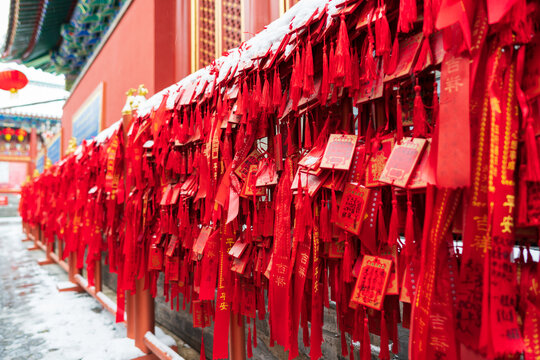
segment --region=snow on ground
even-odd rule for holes
[[[12,221],[0,221],[0,359],[37,359],[54,360],[58,359],[111,360],[131,359],[144,354],[134,346],[133,340],[127,339],[125,327],[121,324],[115,324],[113,316],[103,309],[92,297],[85,293],[57,292],[56,283],[62,281],[65,274],[59,272],[55,264],[41,267],[37,264],[36,259],[44,256],[41,251],[31,253],[25,249],[32,243],[20,241],[24,238],[20,223]]]

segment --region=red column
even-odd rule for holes
[[[174,57],[175,61],[175,81],[183,78],[187,76],[191,73],[191,7],[189,1],[176,1],[176,9],[175,24],[176,24],[175,51]]]
[[[245,0],[243,9],[242,10],[242,14],[244,26],[244,30],[247,34],[247,39],[251,38],[255,34],[264,29],[264,27],[279,17],[279,2],[275,0]]]
[[[32,176],[33,172],[36,167],[37,153],[37,131],[35,127],[34,126],[31,130],[30,135],[30,147],[29,151],[30,161],[28,164],[28,168],[27,175]]]

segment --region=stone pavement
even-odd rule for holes
[[[86,293],[59,293],[56,288],[56,284],[67,280],[67,276],[61,268],[56,265],[39,266],[36,261],[45,257],[42,251],[26,251],[33,243],[20,241],[25,237],[22,232],[20,218],[0,218],[0,360],[61,359],[131,359],[143,355],[134,345],[133,341],[125,338],[125,326],[114,323],[114,318]]]

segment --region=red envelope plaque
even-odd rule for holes
[[[383,139],[380,144],[380,148],[374,151],[368,163],[366,170],[366,187],[377,187],[382,185],[379,181],[380,176],[392,151],[394,144],[394,137],[391,138]]]
[[[384,298],[392,264],[391,260],[369,255],[365,255],[362,261],[362,265],[360,271],[351,299],[351,303],[359,304],[378,310],[382,309]]]
[[[246,180],[249,174],[249,170],[251,165],[257,165],[262,154],[260,153],[258,149],[254,149],[235,170],[236,175],[243,181],[247,181]]]
[[[321,168],[341,170],[349,170],[352,160],[357,141],[357,135],[331,134],[328,141],[320,166]]]
[[[209,238],[212,231],[212,227],[208,226],[204,226],[201,230],[198,237],[193,246],[193,252],[198,255],[202,256],[205,245]]]
[[[394,147],[380,177],[379,181],[392,185],[402,187],[406,187],[409,180],[421,155],[426,143],[426,139],[418,138],[403,138],[402,142]]]
[[[265,189],[262,187],[256,187],[258,167],[257,165],[250,165],[248,175],[246,179],[243,187],[240,196],[245,197],[257,196],[261,196],[265,195]]]
[[[435,170],[430,166],[429,159],[431,148],[431,139],[427,139],[426,145],[422,155],[416,167],[411,176],[407,187],[410,189],[418,189],[425,188],[429,184],[434,184],[435,182],[434,175],[435,177]]]
[[[348,183],[345,188],[336,220],[335,224],[341,228],[350,232],[356,235],[359,235],[365,214],[367,201],[370,191],[369,189],[359,185]]]
[[[414,65],[418,57],[418,55],[424,34],[421,32],[403,39],[399,43],[399,60],[396,69],[393,74],[390,74],[385,77],[384,82],[387,82],[411,74]]]

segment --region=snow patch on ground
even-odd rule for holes
[[[22,243],[23,236],[20,222],[7,223],[7,221],[0,226],[0,324],[3,328],[0,338],[1,346],[6,346],[0,358],[18,358],[54,360],[60,359],[111,360],[131,359],[144,355],[126,335],[126,328],[121,324],[116,324],[114,318],[99,303],[86,293],[58,292],[56,286],[60,280],[47,273],[52,268],[40,267],[30,252],[26,249],[29,243]]]
[[[38,334],[47,341],[48,347],[58,348],[58,351],[45,356],[44,359],[57,359],[60,351],[62,358],[69,359],[81,358],[86,360],[99,359],[121,360],[133,358],[144,355],[135,345],[133,340],[126,338],[125,328],[120,324],[116,324],[112,316],[106,311],[92,298],[86,294],[56,292],[48,277],[39,277],[36,281],[47,285],[45,291],[36,292],[31,300],[29,318],[35,320],[31,322],[25,321],[21,325],[25,332]]]

